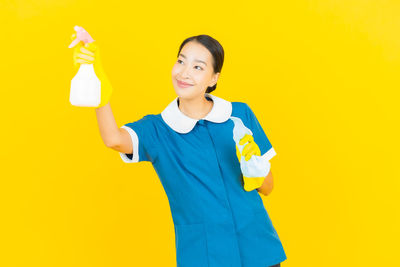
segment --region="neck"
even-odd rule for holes
[[[178,98],[178,106],[182,113],[191,118],[196,119],[201,119],[205,117],[211,110],[213,106],[213,101],[211,100],[207,100],[204,94],[202,97],[191,99],[183,99],[179,97]]]

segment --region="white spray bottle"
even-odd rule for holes
[[[254,155],[247,161],[245,160],[245,156],[241,155],[240,165],[241,170],[243,175],[247,177],[265,177],[269,173],[271,165],[268,159],[262,156]],[[240,145],[240,141],[246,134],[253,135],[252,131],[244,125],[241,119],[237,117],[231,116],[230,118],[234,123],[233,134],[233,138],[239,150],[240,154],[242,154],[242,150],[243,150],[247,143]]]
[[[75,106],[92,107],[96,107],[100,104],[101,100],[101,82],[96,75],[94,69],[93,64],[81,64],[78,71],[71,81],[70,94],[70,103]],[[69,48],[73,47],[81,41],[85,43],[90,43],[94,41],[92,37],[81,27],[75,25],[74,29],[77,33],[77,37],[69,46]]]

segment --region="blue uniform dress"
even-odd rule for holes
[[[282,262],[287,258],[277,233],[264,206],[261,198],[257,190],[245,191],[239,162],[236,155],[236,147],[233,137],[233,122],[231,116],[240,118],[246,127],[252,131],[254,139],[261,151],[261,155],[270,159],[276,154],[254,113],[246,103],[228,101],[213,95],[205,93],[206,100],[213,101],[212,110],[202,119],[193,119],[183,114],[179,108],[179,97],[175,98],[160,114],[150,114],[134,122],[128,123],[121,127],[129,132],[133,145],[133,154],[120,153],[122,160],[127,163],[146,161],[151,162],[167,195],[174,224],[175,237],[177,267],[267,267]]]

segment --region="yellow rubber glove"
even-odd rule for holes
[[[101,100],[100,104],[96,108],[102,107],[108,103],[111,97],[113,89],[109,81],[107,76],[104,71],[102,66],[100,54],[100,49],[96,41],[90,43],[84,44],[81,40],[74,48],[73,56],[73,60],[74,72],[77,72],[81,64],[93,64],[94,70],[96,75],[101,83]],[[71,40],[76,39],[76,33],[71,35]]]
[[[253,136],[248,134],[245,134],[243,138],[239,141],[239,145],[243,145],[247,143],[243,149],[242,152],[243,156],[245,156],[245,160],[247,161],[254,155],[261,156],[261,154],[260,150],[258,146],[255,142]],[[245,191],[250,191],[255,189],[261,187],[265,179],[265,177],[247,177],[243,175],[244,187]],[[241,160],[241,154],[237,146],[236,147],[236,154],[240,163]]]

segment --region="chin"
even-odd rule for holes
[[[177,95],[178,96],[182,98],[190,98],[195,95],[195,92],[192,90],[195,88],[181,88],[177,86],[174,88]]]

